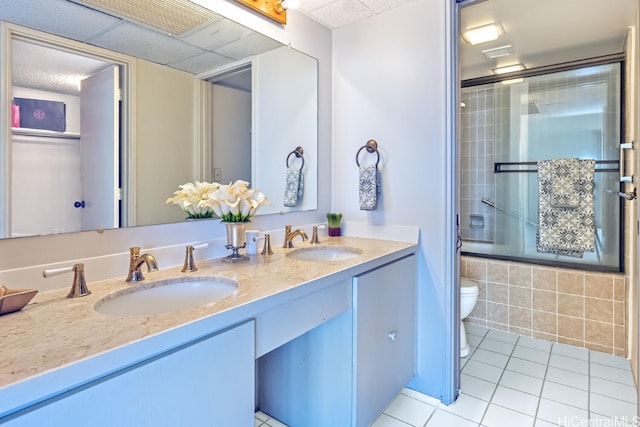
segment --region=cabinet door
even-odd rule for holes
[[[7,426],[89,426],[93,427],[136,426],[160,427],[165,426],[252,426],[254,416],[254,322],[250,321],[234,328],[187,344],[92,382],[87,385],[46,401],[34,408],[27,408],[24,413],[7,420]]]
[[[354,426],[367,426],[383,411],[386,406],[414,376],[416,315],[416,272],[415,255],[400,260],[381,267],[354,278],[354,335],[355,339],[354,362],[355,370],[354,389]]]

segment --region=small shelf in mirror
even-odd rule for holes
[[[47,137],[51,138],[72,139],[80,139],[80,134],[76,133],[68,132],[62,132],[43,130],[39,129],[21,128],[12,127],[12,135],[28,136],[33,137]]]

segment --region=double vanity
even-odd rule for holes
[[[252,426],[256,407],[291,426],[368,426],[414,375],[416,312],[416,243],[343,236],[327,239],[317,246],[298,241],[294,250],[274,246],[274,255],[255,255],[243,263],[225,263],[219,258],[197,262],[197,271],[185,273],[177,267],[146,273],[146,280],[132,285],[121,278],[88,283],[91,294],[80,298],[66,298],[67,289],[43,292],[21,311],[0,318],[0,423],[10,426],[127,425],[138,426],[189,425]]]

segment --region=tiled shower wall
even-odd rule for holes
[[[496,127],[502,116],[501,112],[496,103],[495,88],[483,86],[478,89],[465,89],[461,95],[461,100],[463,104],[461,122],[461,180],[460,229],[461,237],[466,240],[489,242],[494,242],[495,218],[495,209],[481,202],[482,197],[494,201],[495,187],[493,166],[495,145],[497,136]],[[474,224],[470,223],[472,215],[478,219]]]
[[[623,274],[606,273],[549,267],[515,262],[463,256],[461,260],[460,275],[477,281],[480,290],[477,304],[467,321],[475,324],[556,342],[564,343],[622,356],[626,355],[627,340],[626,335],[626,293],[625,278]]]

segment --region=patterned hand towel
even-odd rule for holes
[[[537,247],[538,252],[550,253],[576,257],[582,257],[585,251],[593,252],[595,248],[595,220],[593,200],[595,164],[595,160],[579,160],[580,165],[577,182],[575,189],[578,196],[578,203],[577,208],[556,207],[553,204],[553,189],[554,173],[552,161],[547,160],[538,162],[539,200]]]
[[[551,188],[551,203],[553,207],[560,208],[578,208],[579,202],[578,187],[581,176],[581,160],[574,158],[561,158],[549,160],[552,173]]]
[[[380,191],[379,173],[376,165],[372,165],[368,166],[359,166],[359,201],[361,210],[375,210],[377,207],[377,196]]]
[[[289,207],[296,207],[302,198],[304,193],[303,176],[299,167],[290,167],[287,169],[284,198],[284,206]]]

